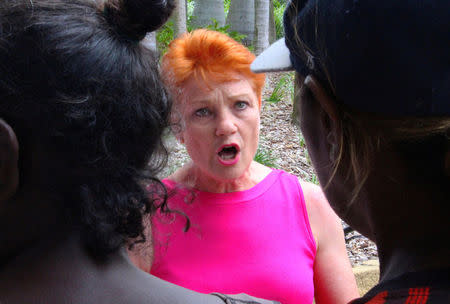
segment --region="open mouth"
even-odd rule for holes
[[[230,160],[235,158],[237,154],[237,148],[233,146],[225,146],[220,150],[218,154],[221,159],[226,160]]]
[[[230,162],[233,162],[237,157],[239,152],[239,148],[236,144],[233,144],[229,145],[224,145],[220,148],[218,152],[219,160],[220,160],[225,164],[230,164]]]

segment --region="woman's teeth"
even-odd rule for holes
[[[223,148],[219,153],[220,158],[224,159],[225,160],[229,160],[235,158],[237,151],[235,147],[226,147],[228,148]]]

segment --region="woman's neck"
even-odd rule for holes
[[[231,180],[220,180],[206,173],[192,163],[187,164],[168,178],[184,185],[204,192],[221,193],[244,191],[253,187],[263,180],[272,170],[271,169],[253,161],[248,168],[242,175],[235,179]]]

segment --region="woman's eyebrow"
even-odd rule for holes
[[[250,96],[251,95],[247,93],[244,93],[240,94],[229,95],[229,98],[235,99],[242,98],[249,98]]]

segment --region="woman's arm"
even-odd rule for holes
[[[315,302],[318,304],[325,304],[330,303],[334,304],[347,303],[351,300],[359,296],[355,278],[347,255],[343,230],[340,220],[328,203],[320,187],[310,183],[303,182],[301,183],[304,194],[306,206],[311,227],[316,242],[317,250],[314,265],[314,276]]]

